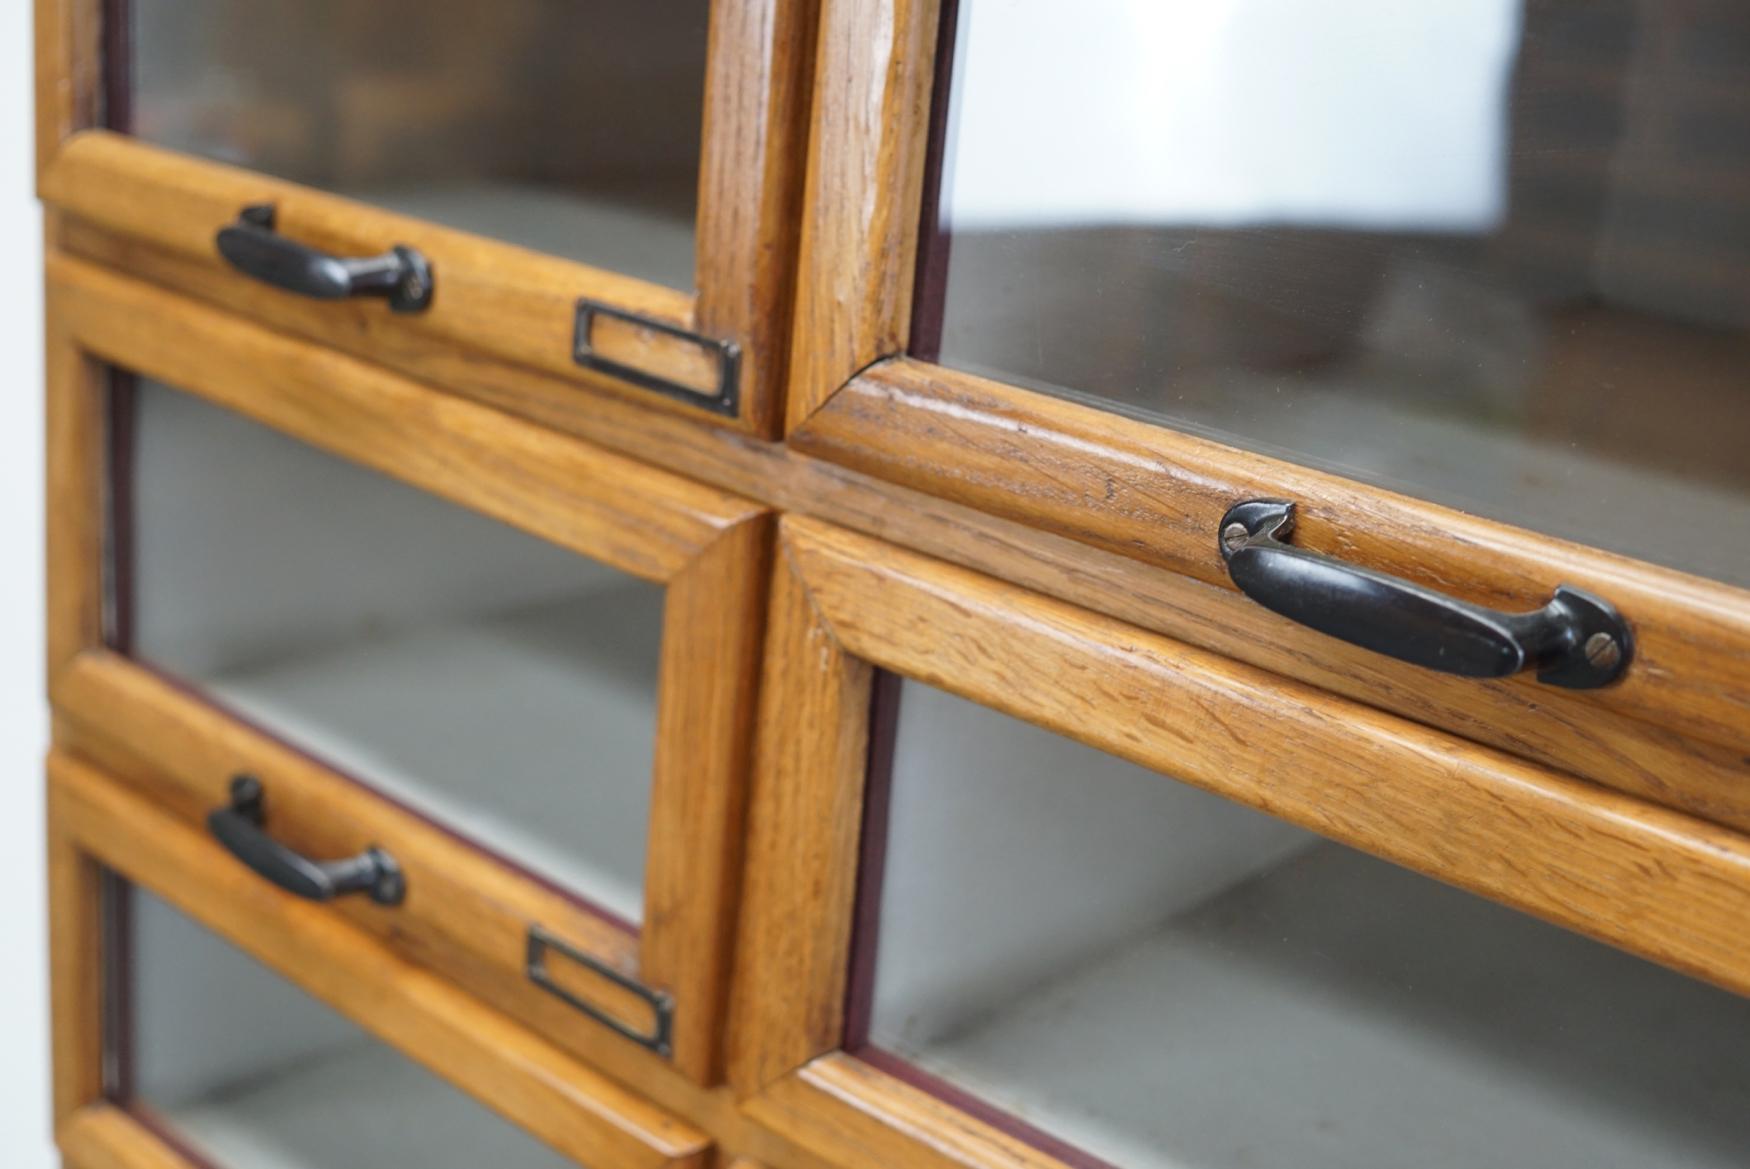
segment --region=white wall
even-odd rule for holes
[[[42,834],[42,752],[46,739],[46,715],[42,696],[41,415],[40,219],[32,188],[32,81],[30,3],[0,3],[0,354],[4,361],[0,399],[0,1163],[11,1169],[45,1169],[55,1163],[49,1136],[46,962]]]

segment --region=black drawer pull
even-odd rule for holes
[[[269,203],[245,207],[236,221],[217,232],[216,247],[230,265],[253,278],[283,290],[318,299],[342,299],[365,295],[386,296],[393,311],[408,313],[424,310],[432,299],[433,281],[430,265],[418,251],[398,244],[382,255],[352,258],[335,256],[293,241],[275,231],[275,207]]]
[[[1471,677],[1502,677],[1535,667],[1540,682],[1576,689],[1601,687],[1619,678],[1634,656],[1630,629],[1611,603],[1563,584],[1543,608],[1529,613],[1506,613],[1458,600],[1423,586],[1283,542],[1294,526],[1294,504],[1257,499],[1233,506],[1222,519],[1218,543],[1232,580],[1250,599],[1303,625],[1373,651],[1428,668]]]
[[[264,829],[264,791],[259,779],[239,774],[230,784],[231,804],[213,811],[206,817],[209,830],[222,845],[250,869],[282,889],[309,900],[327,901],[346,894],[365,891],[378,904],[397,905],[405,898],[405,879],[398,865],[389,854],[373,845],[357,856],[331,861],[315,861],[273,840]]]

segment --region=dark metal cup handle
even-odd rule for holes
[[[1465,602],[1411,582],[1283,542],[1294,526],[1294,504],[1257,499],[1233,506],[1222,519],[1218,542],[1232,580],[1250,599],[1296,622],[1364,648],[1431,669],[1471,677],[1502,677],[1535,668],[1540,682],[1576,689],[1602,687],[1621,676],[1633,657],[1633,639],[1628,625],[1610,602],[1563,584],[1543,608],[1529,613],[1506,613]]]
[[[208,814],[207,822],[210,833],[243,864],[275,885],[306,900],[327,901],[346,894],[364,892],[377,904],[398,905],[405,896],[405,879],[397,863],[387,852],[373,846],[356,856],[332,861],[315,861],[273,840],[263,828],[265,796],[259,779],[242,774],[230,782],[231,803]]]
[[[398,244],[382,255],[352,258],[336,256],[293,241],[275,231],[275,207],[269,203],[244,208],[236,221],[218,231],[215,244],[223,258],[234,268],[262,282],[284,290],[317,299],[340,299],[370,295],[386,297],[393,311],[408,313],[424,310],[431,302],[433,286],[432,269],[423,255],[412,248]]]

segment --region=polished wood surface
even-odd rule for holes
[[[1636,633],[1635,660],[1619,684],[1593,691],[1561,691],[1524,676],[1494,685],[1536,693],[1536,708],[1580,706],[1596,720],[1605,710],[1680,729],[1741,751],[1750,744],[1750,597],[1743,590],[1521,530],[1324,473],[922,363],[902,359],[876,367],[838,393],[792,440],[799,448],[898,482],[1016,519],[1231,590],[1216,538],[1226,508],[1248,498],[1288,499],[1298,503],[1294,542],[1479,603],[1513,611],[1536,609],[1564,582],[1611,599]],[[1741,801],[1741,791],[1700,792],[1702,808],[1710,794]],[[1742,824],[1746,806],[1735,803],[1730,814]]]
[[[202,341],[175,336],[172,320],[149,313],[90,312],[58,282],[51,313],[57,332],[51,437],[56,523],[52,694],[59,707],[139,748],[190,818],[222,805],[229,776],[250,771],[271,781],[286,841],[317,855],[348,855],[373,842],[420,857],[424,892],[390,916],[356,907],[369,926],[516,1010],[549,997],[523,975],[524,931],[537,922],[620,971],[673,994],[676,1065],[703,1082],[715,1077],[740,847],[742,795],[756,688],[769,523],[757,505],[464,400],[435,395],[393,375],[253,327]],[[101,427],[103,394],[90,369],[94,353],[633,575],[666,585],[645,927],[638,938],[523,876],[511,874],[290,747],[209,706],[197,696],[104,648],[99,623],[103,462],[92,433]],[[644,1026],[648,1008],[598,978],[588,996],[635,1026]]]
[[[774,568],[756,756],[757,767],[747,831],[747,853],[731,1031],[731,1081],[741,1093],[753,1093],[804,1061],[837,1046],[842,1029],[862,803],[872,669],[846,652],[813,603],[790,540],[782,541]]]
[[[1265,611],[1230,588],[1154,567],[1133,557],[995,516],[780,446],[619,403],[588,401],[532,383],[521,385],[511,405],[555,428],[688,473],[726,490],[788,512],[813,515],[1028,587],[1173,637],[1613,787],[1654,798],[1719,821],[1750,828],[1750,762],[1739,750],[1638,719],[1598,717],[1589,700],[1565,695],[1525,678],[1491,682],[1442,676],[1342,644]],[[121,363],[160,368],[200,382],[203,354],[225,354],[233,366],[271,358],[286,367],[310,372],[288,377],[284,405],[262,420],[285,427],[304,411],[341,418],[348,383],[377,387],[370,396],[427,403],[426,391],[381,370],[314,350],[228,315],[72,259],[52,263],[51,305],[77,317],[104,352]],[[377,429],[392,429],[392,416],[378,414]],[[219,385],[222,405],[236,398]]]
[[[1492,704],[1495,743],[1546,740],[1544,708],[1580,703],[1572,717],[1599,727],[1621,713],[1724,748],[1713,757],[1725,767],[1692,787],[1668,767],[1649,771],[1612,759],[1600,768],[1569,743],[1552,762],[1607,781],[1629,770],[1620,787],[1649,795],[1664,789],[1675,803],[1741,826],[1750,825],[1742,792],[1750,739],[1750,602],[1746,592],[1489,521],[1081,405],[906,359],[921,196],[918,181],[929,133],[929,87],[939,15],[935,5],[826,3],[806,197],[789,401],[791,442],[799,450],[1227,589],[1214,530],[1227,505],[1255,497],[1290,498],[1301,507],[1296,542],[1487,604],[1526,610],[1544,604],[1555,584],[1570,580],[1615,601],[1635,630],[1640,656],[1617,687],[1579,695],[1561,694],[1523,678],[1499,685],[1519,701]],[[1431,673],[1362,662],[1383,684],[1351,682],[1351,693],[1382,706],[1449,707],[1447,681]],[[1355,661],[1348,648],[1301,631],[1296,639],[1308,655]],[[1240,618],[1251,629],[1287,627],[1255,606]]]
[[[793,275],[815,29],[815,0],[724,0],[711,6],[694,295],[406,218],[294,184],[165,151],[94,128],[101,124],[102,64],[97,0],[37,0],[38,185],[43,199],[165,252],[197,291],[212,287],[223,304],[251,303],[301,319],[321,341],[368,333],[379,361],[434,345],[452,349],[463,363],[500,362],[497,375],[515,380],[519,369],[539,370],[582,388],[627,398],[649,408],[724,422],[709,406],[652,393],[572,362],[574,303],[583,296],[738,345],[742,355],[740,409],[727,421],[751,432],[772,435],[779,424]],[[223,267],[211,237],[246,204],[275,202],[281,230],[310,245],[346,254],[371,254],[394,242],[415,245],[433,261],[438,290],[429,311],[399,317],[380,304],[300,305]],[[684,338],[606,326],[593,337],[603,355],[699,389],[713,388],[715,362]]]
[[[807,655],[771,656],[762,702],[767,711],[802,711],[815,737],[838,727],[840,757],[860,758],[868,710],[864,695],[848,694],[849,709],[820,710],[818,696],[842,689],[846,655],[936,686],[1411,868],[1742,993],[1750,988],[1750,948],[1737,924],[1750,902],[1750,842],[1732,832],[1516,760],[1000,582],[813,521],[784,519],[778,559],[790,583],[774,590],[772,629],[805,622],[812,634]],[[827,1050],[844,996],[844,962],[828,963],[840,981],[802,977],[823,947],[833,952],[846,930],[857,855],[849,843],[862,780],[855,767],[797,766],[787,737],[761,735],[750,820],[750,871],[788,874],[774,896],[751,877],[743,921],[737,1029],[758,1038],[764,1059],[737,1061],[745,1092]],[[830,741],[812,746],[817,760],[835,757]]]
[[[787,399],[788,429],[793,429],[866,364],[904,349],[910,322],[918,225],[941,0],[823,0],[813,122],[802,215],[802,247]]]
[[[802,148],[807,139],[818,0],[716,0],[712,5],[698,225],[698,329],[708,335],[735,339],[743,350],[744,420],[753,433],[774,437],[781,422],[803,166]]]
[[[205,1169],[168,1145],[143,1124],[118,1106],[96,1102],[83,1108],[60,1130],[59,1142],[64,1164],[71,1169]]]
[[[55,756],[50,763],[50,804],[74,846],[87,858],[156,893],[380,1038],[568,1156],[580,1161],[655,1168],[705,1165],[710,1138],[582,1065],[541,1037],[494,1012],[441,978],[407,961],[324,907],[281,892],[235,863],[221,847],[156,804],[73,759]]]

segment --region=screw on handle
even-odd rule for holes
[[[1633,659],[1632,631],[1610,602],[1563,584],[1541,609],[1526,613],[1507,613],[1466,602],[1406,580],[1284,542],[1295,524],[1293,503],[1254,499],[1229,508],[1218,529],[1218,545],[1233,582],[1252,600],[1303,625],[1367,649],[1442,672],[1475,677],[1501,677],[1534,668],[1540,682],[1575,689],[1597,688],[1617,680]]]
[[[366,257],[340,257],[306,246],[278,233],[275,227],[275,207],[269,203],[245,207],[235,222],[220,229],[214,239],[221,256],[235,269],[273,287],[316,299],[343,299],[361,296],[384,296],[394,311],[406,313],[423,311],[431,303],[433,288],[432,268],[423,255],[411,247],[396,245],[381,255]]]
[[[400,867],[387,852],[373,845],[354,857],[328,861],[316,861],[270,838],[265,828],[266,797],[262,783],[251,775],[237,775],[230,783],[230,802],[207,816],[208,830],[223,846],[250,869],[282,889],[309,900],[326,901],[348,894],[362,892],[379,904],[394,906],[404,900],[406,883]]]

